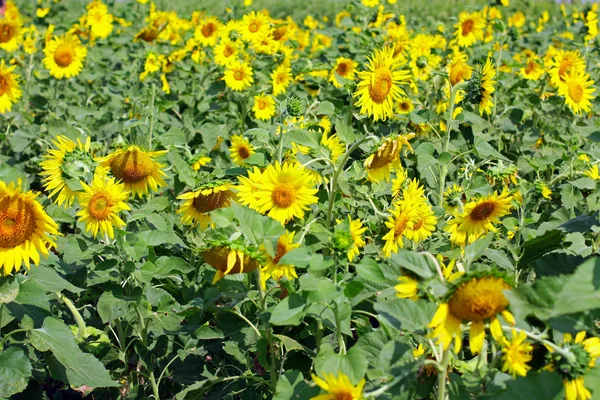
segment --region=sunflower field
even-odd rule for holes
[[[410,1],[382,0],[263,1],[39,0],[6,1],[0,11],[0,399],[311,399],[315,400],[410,399],[600,400],[600,107],[597,85],[600,69],[599,3],[560,4],[539,0]]]

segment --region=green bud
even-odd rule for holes
[[[342,252],[347,251],[351,247],[353,243],[353,239],[351,233],[348,231],[343,231],[339,230],[334,233],[333,240],[333,245],[334,249]]]
[[[574,354],[574,361],[570,362],[565,356],[557,352],[553,352],[548,355],[552,364],[558,373],[566,379],[572,380],[584,375],[589,369],[589,363],[591,359],[590,355],[582,345],[578,343],[573,343],[564,348]]]
[[[483,97],[482,80],[482,76],[481,67],[480,67],[473,71],[471,78],[468,82],[466,97],[467,101],[477,106],[481,101]]]
[[[294,117],[298,117],[303,115],[304,113],[304,103],[299,97],[294,95],[294,96],[289,97],[287,100],[287,110],[288,114]]]

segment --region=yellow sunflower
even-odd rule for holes
[[[286,277],[288,280],[297,279],[298,277],[295,271],[294,265],[284,264],[279,264],[279,262],[284,255],[296,248],[300,247],[300,243],[293,243],[295,232],[289,232],[287,231],[279,237],[277,242],[274,256],[272,257],[263,249],[263,253],[267,259],[264,266],[261,270],[261,284],[263,288],[266,288],[266,281],[270,278],[279,281],[282,277]]]
[[[404,243],[403,238],[406,236],[408,227],[416,220],[417,216],[415,204],[412,200],[403,200],[395,203],[390,216],[385,223],[385,225],[389,230],[387,234],[382,237],[385,242],[383,249],[384,257],[389,258],[394,251],[395,254],[400,249],[404,248]]]
[[[4,113],[12,110],[12,104],[16,102],[22,95],[18,80],[19,76],[13,72],[16,66],[6,67],[4,60],[0,60],[0,113]]]
[[[282,93],[285,93],[288,87],[292,80],[291,68],[285,63],[277,66],[271,75],[271,79],[273,87],[273,95],[277,96]]]
[[[236,243],[225,244],[218,243],[210,244],[207,248],[200,252],[200,254],[208,265],[217,270],[212,282],[213,285],[226,275],[241,273],[247,273],[252,271],[259,267],[258,253],[247,247],[242,244]]]
[[[88,135],[84,144],[78,137],[77,143],[65,136],[60,135],[52,142],[56,149],[49,149],[40,165],[43,171],[39,174],[45,178],[42,179],[45,190],[49,192],[48,197],[52,198],[57,195],[55,202],[60,206],[70,207],[77,196],[77,191],[71,189],[68,185],[67,180],[81,177],[93,173],[94,163],[92,156],[90,152],[91,139]]]
[[[14,182],[7,184],[0,180],[0,267],[3,271],[3,275],[8,276],[13,270],[18,272],[23,264],[30,270],[31,261],[37,266],[40,261],[40,252],[45,256],[49,255],[48,248],[56,246],[50,235],[59,235],[58,226],[48,215],[36,200],[37,195],[31,191],[21,194],[20,181],[16,186]]]
[[[272,29],[269,17],[262,13],[258,13],[253,11],[253,12],[243,16],[239,29],[242,39],[247,42],[259,41],[270,33]]]
[[[514,379],[517,375],[522,376],[526,376],[528,371],[532,368],[527,364],[533,359],[532,352],[534,346],[526,342],[527,337],[525,332],[516,332],[513,328],[512,333],[512,338],[510,341],[506,340],[503,344],[502,349],[503,356],[502,357],[503,363],[502,370],[507,373],[511,374]]]
[[[558,88],[559,95],[564,96],[566,105],[576,114],[580,114],[582,112],[589,112],[591,104],[590,100],[596,99],[593,93],[597,90],[593,87],[594,81],[590,79],[590,76],[583,71],[573,71],[565,77],[564,83],[560,84]]]
[[[467,60],[467,55],[464,53],[459,51],[455,53],[448,66],[448,74],[451,85],[453,86],[462,81],[470,79],[473,71],[472,67],[468,65]]]
[[[256,118],[267,121],[271,119],[276,113],[275,100],[271,95],[264,94],[260,94],[254,97],[254,104],[252,110],[254,113]]]
[[[59,37],[55,37],[45,46],[44,53],[43,65],[49,70],[51,75],[57,79],[70,78],[76,76],[81,72],[87,53],[86,47],[81,44],[79,37],[69,34]]]
[[[463,246],[476,240],[490,231],[496,232],[494,225],[500,222],[500,218],[508,214],[511,208],[511,201],[513,197],[506,191],[499,195],[493,194],[468,203],[464,206],[464,211],[449,221],[446,229],[451,235],[450,239],[455,245]]]
[[[254,81],[253,76],[253,71],[251,67],[246,63],[235,61],[229,65],[228,69],[225,71],[223,79],[228,87],[235,91],[241,91],[251,86]]]
[[[552,85],[556,87],[564,83],[566,78],[573,72],[585,72],[585,61],[578,50],[567,51],[559,49],[551,60],[549,73]]]
[[[406,275],[398,277],[399,284],[395,285],[396,296],[400,298],[407,298],[413,300],[419,300],[418,292],[419,286],[419,282],[411,277]]]
[[[0,49],[5,51],[11,53],[18,49],[18,48],[22,39],[21,29],[22,31],[22,22],[19,18],[15,19],[10,19],[5,17],[0,19]]]
[[[470,89],[472,93],[472,99],[478,106],[479,111],[482,116],[484,113],[491,114],[491,109],[494,105],[492,95],[495,91],[495,87],[496,81],[492,79],[496,76],[496,71],[490,59],[488,58],[480,73],[480,78],[476,83],[478,87]]]
[[[206,229],[210,223],[211,219],[208,213],[217,209],[227,207],[231,204],[231,199],[236,196],[230,189],[234,187],[230,182],[222,181],[208,183],[196,190],[181,195],[176,199],[185,200],[184,204],[176,211],[181,215],[182,224],[200,225],[201,229]]]
[[[325,133],[323,133],[320,144],[325,147],[329,152],[332,163],[336,163],[340,156],[344,154],[346,150],[346,146],[336,134],[329,136]]]
[[[337,377],[332,374],[324,374],[324,380],[313,374],[311,379],[324,391],[328,394],[322,394],[311,398],[311,400],[359,400],[363,399],[363,389],[366,383],[364,377],[356,386],[352,384],[349,378],[341,372],[339,372]]]
[[[141,197],[147,195],[149,190],[156,192],[159,187],[163,187],[167,185],[163,178],[167,175],[161,170],[166,165],[158,163],[153,158],[159,157],[167,153],[167,150],[159,151],[146,151],[135,145],[132,145],[126,148],[117,150],[105,157],[99,159],[101,165],[109,168],[112,175],[125,184],[125,189],[131,192],[135,196]]]
[[[405,114],[403,115],[410,114],[414,109],[414,104],[412,100],[410,98],[406,97],[402,97],[398,100],[396,108],[398,110],[398,114]]]
[[[401,84],[409,83],[411,74],[407,71],[401,71],[397,70],[400,66],[401,61],[393,56],[394,51],[392,47],[387,47],[381,50],[376,50],[370,59],[366,71],[358,72],[359,82],[353,96],[358,98],[357,106],[360,106],[360,114],[366,114],[373,117],[375,121],[380,120],[385,120],[394,114],[394,106],[405,93],[399,86]]]
[[[239,47],[237,43],[233,41],[228,38],[222,38],[219,43],[219,44],[214,47],[214,60],[217,65],[223,66],[227,67],[237,60],[237,57],[239,53]]]
[[[92,185],[88,186],[85,182],[81,181],[81,185],[84,191],[79,196],[79,202],[82,209],[76,214],[79,218],[78,221],[85,224],[86,232],[91,232],[94,238],[97,236],[98,232],[108,235],[109,238],[114,238],[114,233],[113,226],[119,228],[123,227],[127,224],[118,216],[118,212],[131,209],[125,202],[129,197],[129,192],[125,190],[125,185],[122,183],[117,183],[114,178],[108,178],[105,170],[99,168],[92,181]]]
[[[354,220],[348,215],[349,238],[351,239],[351,243],[347,250],[347,256],[349,261],[352,262],[360,253],[360,249],[364,247],[366,243],[363,238],[363,235],[367,228],[363,226],[362,222],[359,218]],[[338,226],[344,223],[346,221],[336,220]]]
[[[339,80],[337,76],[352,81],[354,80],[358,64],[353,60],[349,58],[345,57],[338,57],[336,60],[336,65],[332,70],[330,74],[329,81],[333,83],[336,88],[340,88],[344,85]]]
[[[242,136],[238,135],[234,135],[231,139],[231,146],[229,149],[231,156],[232,161],[237,165],[242,166],[246,166],[245,160],[256,152],[254,148],[247,139]]]
[[[563,339],[563,345],[569,352],[575,356],[575,360],[568,360],[553,349],[549,348],[550,353],[551,365],[562,377],[565,390],[565,396],[566,400],[587,400],[592,399],[591,393],[585,386],[584,375],[595,367],[597,358],[600,357],[600,338],[596,337],[586,338],[586,331],[581,331],[576,334],[574,341],[571,334],[565,333]]]
[[[461,324],[470,322],[470,348],[473,353],[480,353],[485,339],[485,323],[489,321],[489,329],[494,339],[500,343],[504,343],[504,337],[501,324],[496,316],[501,315],[511,325],[515,324],[514,316],[507,310],[509,303],[503,292],[512,288],[503,278],[492,275],[481,275],[461,278],[456,284],[446,302],[440,305],[428,326],[434,329],[432,335],[443,345],[444,350],[448,349],[454,338],[454,352],[459,353],[462,343]]]
[[[364,165],[368,173],[368,181],[378,182],[381,180],[389,181],[390,177],[390,173],[401,168],[400,159],[400,154],[403,146],[405,145],[412,153],[413,149],[409,142],[416,135],[412,133],[407,134],[385,139],[383,142],[375,152],[365,159]]]
[[[455,26],[456,30],[455,35],[457,42],[460,47],[470,47],[478,41],[482,40],[484,35],[486,25],[485,20],[479,12],[468,13],[464,11],[460,13],[458,22]]]
[[[314,182],[307,170],[297,163],[287,163],[281,164],[277,162],[270,165],[261,173],[255,166],[254,173],[247,179],[240,179],[241,186],[238,195],[240,203],[248,206],[284,224],[295,217],[302,219],[310,205],[317,203],[318,199],[315,195],[318,191],[314,187]]]
[[[194,39],[202,45],[207,47],[211,47],[215,45],[217,41],[218,37],[218,31],[222,23],[216,18],[211,16],[203,19],[200,23],[196,28],[194,34]]]

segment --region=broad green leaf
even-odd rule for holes
[[[305,351],[304,347],[299,343],[295,340],[287,336],[283,335],[275,334],[274,336],[282,342],[287,353],[288,352],[295,350],[301,351]]]
[[[288,146],[292,143],[295,143],[299,145],[307,146],[312,149],[318,148],[320,144],[321,133],[312,131],[300,130],[290,130],[292,131],[285,132],[283,140]]]
[[[408,251],[400,251],[392,255],[389,262],[399,268],[408,270],[425,279],[428,279],[437,274],[436,267],[430,257],[424,254]]]
[[[335,113],[335,107],[331,102],[327,101],[322,101],[324,102],[320,102],[316,112],[319,115],[331,115]]]
[[[322,378],[327,374],[332,374],[337,377],[340,372],[346,374],[353,384],[357,384],[366,372],[368,361],[361,349],[352,347],[345,355],[336,353],[331,345],[327,343],[322,345],[321,348],[314,361],[314,366],[316,374]]]
[[[474,146],[477,152],[482,159],[490,158],[503,160],[504,161],[510,161],[509,159],[500,153],[495,149],[486,141],[477,135],[474,142]]]
[[[181,128],[172,126],[166,133],[157,136],[160,143],[164,146],[175,145],[183,145],[187,144],[188,140],[186,134]]]
[[[0,304],[4,304],[9,303],[16,299],[19,293],[19,284],[17,280],[11,277],[7,277],[3,278],[0,278]]]
[[[223,339],[224,337],[223,333],[218,329],[209,327],[211,326],[202,326],[195,331],[194,334],[195,337],[202,340],[219,339]]]
[[[177,171],[179,179],[190,188],[195,188],[196,184],[194,177],[194,172],[191,168],[177,153],[173,153],[171,157],[172,157],[173,163],[176,171]]]
[[[468,266],[481,257],[485,251],[490,245],[494,237],[494,233],[490,233],[485,236],[466,246],[465,251],[465,255],[466,261]]]
[[[600,309],[600,256],[596,256],[589,259],[579,266],[577,268],[574,274],[563,279],[563,283],[561,291],[557,294],[554,307],[550,314],[553,317],[596,309]]]
[[[284,265],[293,265],[299,267],[308,267],[312,259],[312,255],[310,249],[306,247],[299,247],[288,252],[280,259],[279,264]]]
[[[303,297],[295,293],[291,293],[272,309],[272,311],[269,322],[274,325],[282,326],[283,325],[299,325],[303,319],[306,307],[306,303]]]
[[[63,278],[53,269],[48,267],[40,266],[39,267],[31,269],[29,273],[29,280],[36,284],[41,289],[46,292],[62,292],[64,289],[74,293],[78,293],[84,290],[75,286]]]
[[[543,371],[539,373],[533,372],[529,373],[526,377],[520,377],[515,380],[508,381],[506,390],[494,395],[494,399],[499,400],[530,400],[534,399],[555,400],[563,399],[563,385],[562,380],[556,372]]]
[[[436,309],[436,304],[422,300],[415,301],[407,299],[394,298],[387,301],[375,303],[374,308],[383,319],[396,329],[411,332],[423,332],[431,320]]]
[[[282,375],[278,381],[275,394],[272,400],[293,400],[291,399],[302,400],[309,399],[319,394],[320,390],[318,387],[310,386],[305,380],[301,372],[296,370],[291,370]]]
[[[13,395],[22,392],[27,387],[32,370],[29,358],[21,348],[15,347],[10,347],[5,349],[0,354],[0,398],[8,398]]]
[[[111,291],[105,291],[100,297],[97,306],[97,310],[100,317],[103,323],[107,323],[112,321],[118,318],[126,315],[128,311],[128,304],[125,300],[115,297]]]

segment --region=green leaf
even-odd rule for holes
[[[22,392],[27,387],[31,373],[31,365],[28,357],[23,350],[17,347],[9,347],[0,353],[0,398],[8,398],[15,394]]]
[[[60,276],[54,269],[41,266],[36,268],[32,268],[29,272],[29,280],[36,284],[41,289],[46,292],[62,292],[64,289],[74,293],[78,293],[84,290],[77,287],[72,284]]]
[[[178,174],[179,179],[189,187],[191,188],[195,188],[196,184],[194,177],[194,172],[188,164],[176,153],[172,153],[172,157],[174,166]]]
[[[481,136],[476,136],[474,142],[474,146],[477,152],[482,159],[490,158],[495,159],[499,159],[510,162],[510,160],[506,157],[500,153],[491,146],[488,141],[484,140]]]
[[[197,268],[191,265],[183,259],[179,257],[173,257],[163,256],[154,261],[157,269],[153,272],[155,279],[163,279],[178,273],[186,274],[196,269]]]
[[[289,400],[293,399],[302,400],[309,399],[318,395],[320,391],[318,387],[312,387],[305,381],[301,372],[296,370],[287,371],[283,376],[281,376],[277,383],[276,392],[272,400]]]
[[[600,309],[600,256],[595,256],[586,261],[577,268],[574,274],[563,278],[563,283],[561,291],[557,294],[554,306],[550,314],[551,318],[566,314],[570,314],[597,309]]]
[[[210,326],[204,325],[206,326],[202,326],[195,331],[194,334],[195,337],[202,340],[219,339],[223,339],[224,337],[223,333],[220,330],[211,328]]]
[[[400,251],[397,253],[393,254],[389,260],[391,264],[396,266],[396,267],[408,270],[425,279],[428,279],[437,274],[436,268],[429,256],[409,251]]]
[[[375,303],[374,308],[382,319],[386,321],[392,326],[397,329],[412,332],[423,332],[431,320],[436,309],[436,304],[422,300],[415,301],[407,299],[394,298],[387,301]]]
[[[16,279],[12,278],[0,278],[0,304],[5,304],[10,303],[18,297],[19,291],[19,284]]]
[[[274,336],[282,342],[287,353],[288,352],[295,350],[301,351],[305,351],[304,347],[299,343],[295,340],[287,336],[283,335],[275,334]]]
[[[97,310],[100,317],[103,323],[107,323],[114,320],[118,318],[126,315],[128,311],[128,304],[125,300],[115,297],[111,291],[105,291],[100,297],[97,306]]]
[[[288,252],[280,259],[279,264],[282,265],[293,265],[299,267],[306,267],[311,263],[312,254],[309,248],[305,247],[299,247]]]
[[[314,366],[316,374],[322,378],[327,374],[332,374],[337,377],[340,373],[345,373],[353,384],[357,384],[362,378],[366,372],[368,364],[367,359],[361,349],[353,347],[344,355],[335,353],[333,347],[328,343],[323,343],[321,348],[314,361]]]
[[[467,265],[468,267],[475,261],[481,257],[485,251],[489,246],[493,240],[494,236],[494,233],[489,233],[484,237],[475,241],[471,244],[467,245],[465,249],[465,254]]]
[[[163,244],[168,244],[179,245],[183,247],[187,247],[182,241],[180,237],[173,231],[165,231],[154,230],[150,231],[142,231],[137,234],[140,240],[147,244],[148,246],[153,247]]]
[[[318,148],[320,143],[321,135],[319,132],[300,130],[292,130],[285,133],[283,139],[285,144],[290,145],[291,143],[295,143],[299,145],[303,145],[308,147],[314,149]]]
[[[324,102],[320,102],[316,112],[317,115],[331,115],[335,113],[335,109],[334,104],[328,101],[322,101]]]
[[[306,303],[303,297],[296,293],[291,293],[273,308],[270,318],[270,323],[277,326],[288,325],[292,325],[296,326],[300,324],[304,317],[306,307]]]
[[[182,129],[178,127],[172,126],[167,132],[163,134],[158,136],[159,142],[165,146],[174,145],[183,145],[187,144],[188,140],[187,139],[186,134]]]
[[[40,351],[44,352],[50,350],[59,362],[64,366],[69,385],[77,387],[86,385],[92,388],[109,387],[117,387],[121,385],[111,379],[110,375],[101,362],[90,354],[84,353],[80,350],[70,329],[59,319],[49,317],[44,320],[43,328],[31,330],[30,340],[33,346]]]
[[[531,399],[557,400],[562,399],[563,386],[562,381],[557,373],[553,372],[544,371],[539,373],[532,372],[525,377],[520,377],[515,380],[508,381],[506,385],[507,389],[499,393],[494,395],[494,399],[499,400],[533,400]]]

